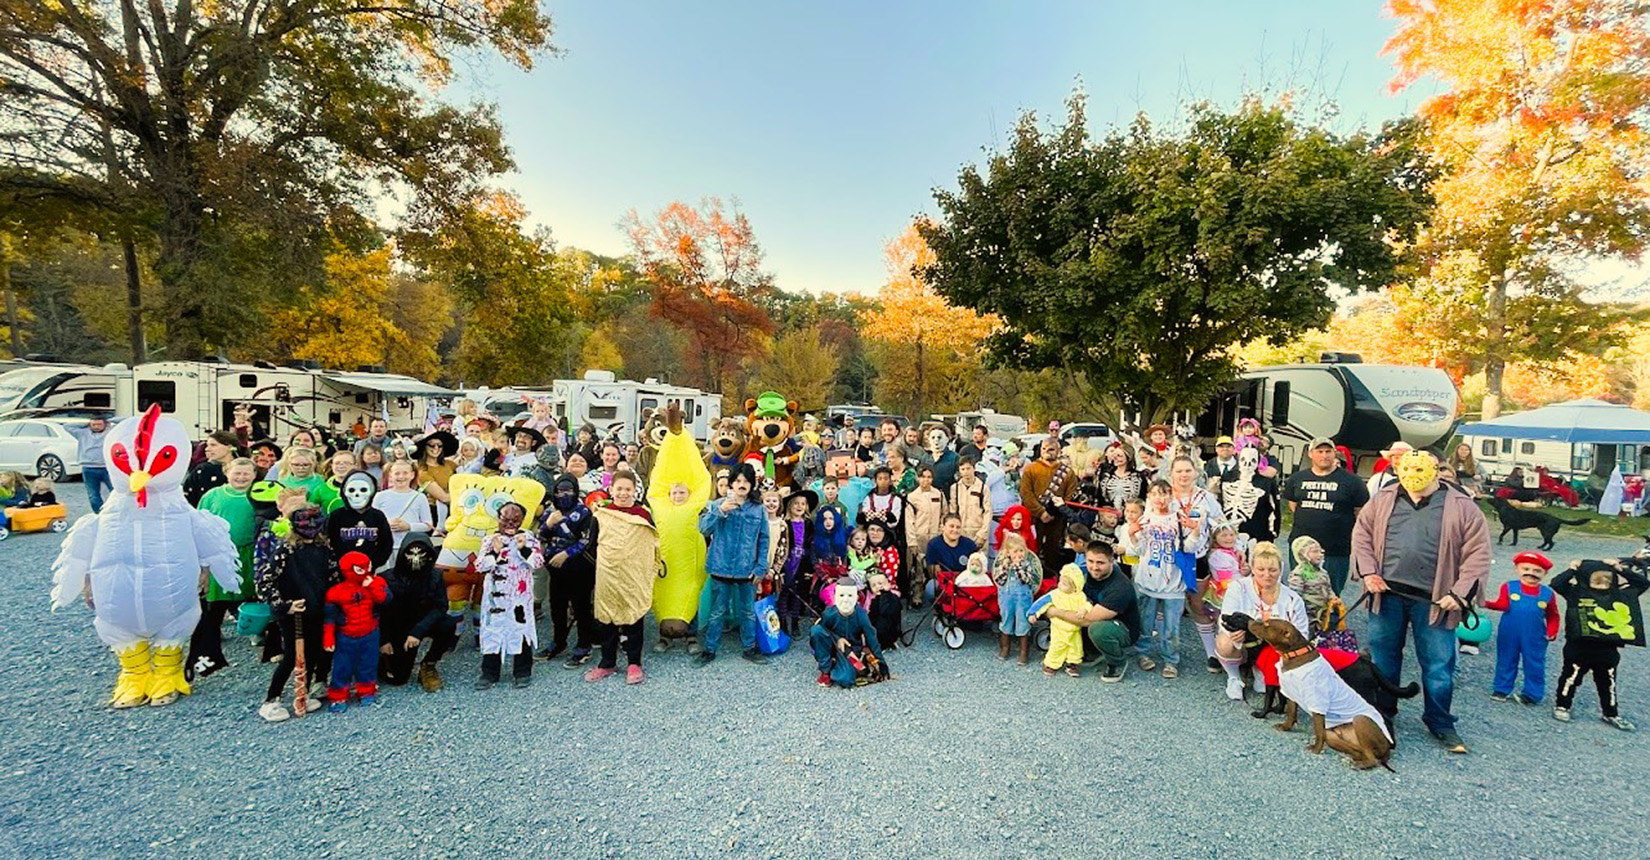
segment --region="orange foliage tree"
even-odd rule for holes
[[[914,222],[884,247],[889,276],[878,297],[878,307],[861,313],[861,336],[877,346],[881,365],[877,384],[879,400],[910,407],[914,417],[924,417],[931,402],[941,399],[951,402],[966,399],[966,392],[956,390],[959,376],[968,375],[970,383],[979,370],[979,354],[983,351],[985,339],[998,324],[994,316],[983,316],[970,309],[951,305],[915,274],[934,265],[934,255]]]
[[[776,325],[758,303],[772,291],[771,277],[761,270],[762,253],[747,218],[734,206],[727,209],[718,198],[705,198],[697,209],[677,200],[644,220],[634,209],[627,213],[623,223],[644,275],[654,288],[653,313],[688,334],[687,366],[699,387],[727,394],[732,373],[748,361],[763,355]]]
[[[1638,255],[1650,240],[1650,139],[1645,124],[1650,96],[1650,37],[1641,3],[1630,0],[1388,0],[1387,11],[1398,27],[1384,48],[1398,67],[1391,88],[1400,90],[1423,78],[1441,80],[1446,91],[1421,105],[1430,150],[1444,172],[1431,188],[1437,202],[1431,229],[1420,241],[1435,261],[1453,257],[1454,274],[1474,276],[1452,284],[1465,306],[1477,305],[1482,331],[1463,332],[1486,372],[1485,418],[1499,413],[1506,364],[1522,360],[1549,363],[1602,347],[1613,320],[1582,300],[1579,287],[1565,274],[1566,264],[1587,256]]]

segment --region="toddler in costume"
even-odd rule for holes
[[[373,566],[369,557],[358,551],[344,553],[338,564],[344,580],[326,591],[326,619],[323,631],[323,648],[333,654],[330,681],[327,693],[329,712],[340,713],[346,710],[348,696],[352,691],[356,693],[362,706],[370,706],[376,703],[379,642],[378,608],[388,601],[388,590],[383,578],[372,576]]]
[[[1644,620],[1639,600],[1650,585],[1643,572],[1646,558],[1578,561],[1554,579],[1551,589],[1566,600],[1564,659],[1556,689],[1554,718],[1568,722],[1576,689],[1589,671],[1593,674],[1604,722],[1619,730],[1634,731],[1634,724],[1619,716],[1615,684],[1621,649],[1628,645],[1645,646]]]
[[[1082,658],[1081,627],[1058,618],[1050,618],[1050,644],[1043,662],[1044,675],[1051,676],[1062,666],[1069,677],[1079,677]],[[1058,587],[1034,602],[1028,615],[1034,621],[1051,606],[1079,614],[1087,613],[1092,606],[1082,590],[1085,573],[1074,563],[1062,567]]]
[[[1491,698],[1498,702],[1511,698],[1521,704],[1537,704],[1543,699],[1547,644],[1557,638],[1560,619],[1555,591],[1541,582],[1553,563],[1541,552],[1527,551],[1516,554],[1513,562],[1518,581],[1503,583],[1496,598],[1485,603],[1485,608],[1504,613],[1496,633],[1496,665]],[[1524,669],[1523,690],[1515,694],[1513,690],[1521,661]]]

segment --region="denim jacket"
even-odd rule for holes
[[[768,566],[768,527],[766,513],[761,504],[749,500],[729,513],[723,514],[721,500],[713,500],[700,516],[698,529],[710,539],[706,560],[706,571],[712,576],[724,579],[748,580],[764,575]]]

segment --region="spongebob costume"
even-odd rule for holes
[[[469,614],[478,625],[474,613],[479,606],[481,575],[475,570],[474,559],[485,537],[498,528],[497,514],[504,504],[513,501],[525,508],[524,528],[533,529],[544,494],[544,487],[532,478],[497,475],[455,474],[449,481],[450,510],[445,525],[446,535],[437,561],[447,592],[449,614],[462,619]]]
[[[658,621],[661,642],[693,636],[692,621],[697,613],[700,593],[706,580],[706,543],[698,528],[698,519],[710,496],[712,479],[693,438],[682,430],[680,413],[673,410],[668,414],[668,427],[660,444],[648,480],[648,500],[657,528],[665,574],[653,582],[653,610]],[[677,506],[671,500],[671,488],[679,483],[689,490],[686,502]]]
[[[168,704],[191,691],[183,674],[184,646],[200,619],[199,580],[205,568],[218,588],[231,593],[240,589],[239,554],[225,519],[190,507],[181,488],[188,469],[189,438],[182,422],[161,416],[158,404],[142,415],[120,422],[104,441],[104,459],[117,475],[110,498],[100,513],[84,515],[67,534],[53,564],[52,608],[67,607],[84,593],[90,594],[97,636],[117,654],[121,668],[109,704],[116,708]]]

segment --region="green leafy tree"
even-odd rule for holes
[[[831,403],[835,388],[833,370],[840,361],[837,350],[822,340],[820,326],[793,330],[776,337],[769,353],[761,363],[752,381],[752,391],[774,390],[799,403],[804,410],[819,411]]]
[[[1142,116],[1131,127],[1092,141],[1087,128],[1082,95],[1071,97],[1065,123],[1044,133],[1030,113],[1021,118],[1007,152],[991,155],[983,173],[972,165],[962,169],[957,190],[935,192],[943,217],[921,227],[936,258],[924,277],[948,301],[999,317],[1003,325],[988,341],[991,359],[1001,364],[1028,369],[1059,368],[1081,374],[1097,402],[1110,395],[1150,417],[1202,405],[1238,372],[1233,347],[1260,337],[1278,344],[1327,320],[1333,306],[1329,285],[1361,290],[1391,283],[1399,259],[1392,242],[1412,235],[1426,212],[1425,171],[1416,167],[1408,124],[1344,138],[1294,122],[1283,109],[1248,101],[1231,113],[1198,104],[1181,133],[1162,132]]]

